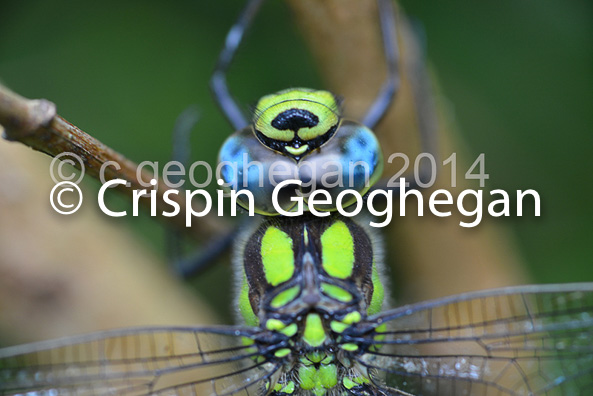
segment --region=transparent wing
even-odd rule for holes
[[[352,334],[352,340],[370,347],[369,352],[357,357],[358,362],[369,369],[369,374],[380,384],[416,395],[585,395],[593,389],[593,283],[561,285],[527,286],[464,294],[443,299],[412,305],[389,311],[371,318],[373,331],[367,332],[360,326],[358,335]]]
[[[26,345],[0,349],[0,394],[87,395],[107,394],[130,395],[162,394],[169,395],[259,395],[266,379],[279,368],[261,358],[263,347],[242,344],[243,337],[254,338],[258,335],[257,329],[227,327],[209,328],[144,328],[119,330]],[[40,393],[27,393],[33,391],[45,391]]]

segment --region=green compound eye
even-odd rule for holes
[[[262,97],[256,106],[254,120],[254,131],[258,139],[266,146],[274,150],[291,156],[298,160],[308,152],[321,146],[331,138],[338,127],[340,120],[339,107],[335,96],[327,91],[312,90],[303,88],[296,88],[282,91]]]

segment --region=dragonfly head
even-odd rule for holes
[[[252,127],[257,139],[264,145],[271,149],[298,161],[308,153],[320,147],[332,138],[339,126],[341,119],[338,99],[328,91],[314,90],[303,88],[296,88],[281,91],[261,98],[255,108]]]

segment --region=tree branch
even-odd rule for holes
[[[104,174],[105,180],[124,179],[130,186],[118,185],[115,189],[129,196],[136,190],[144,189],[138,179],[138,165],[86,133],[56,114],[56,105],[44,99],[36,100],[28,100],[12,92],[0,84],[0,123],[4,128],[4,139],[19,142],[53,157],[65,152],[70,152],[77,155],[83,160],[86,173],[98,180],[102,166],[109,161],[116,162],[121,167],[106,166]],[[186,234],[199,241],[225,233],[229,227],[223,219],[211,213],[194,222],[191,228],[185,227],[185,218],[188,210],[182,195],[172,194],[168,197],[180,206],[179,215],[172,217],[159,216],[160,220],[177,228]],[[170,211],[171,207],[163,201],[163,195],[168,189],[163,180],[159,179],[156,188],[157,212]],[[145,182],[155,177],[143,167],[140,177]],[[150,210],[150,200],[141,198],[140,202],[146,210]],[[196,212],[203,210],[204,204],[194,203]]]

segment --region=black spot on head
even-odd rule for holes
[[[309,111],[302,109],[294,109],[294,108],[285,111],[277,115],[271,123],[273,127],[279,130],[290,130],[297,132],[301,128],[318,126],[319,120],[317,116]]]

